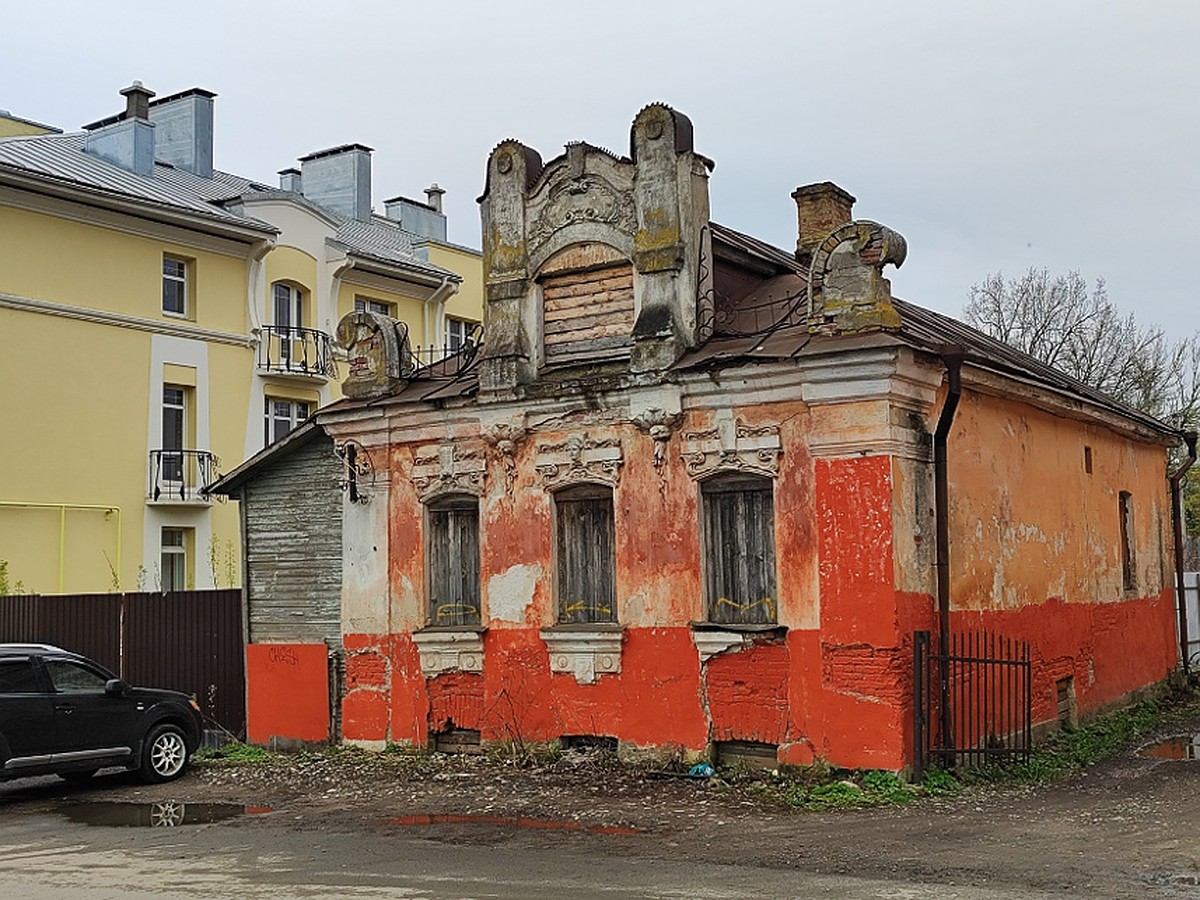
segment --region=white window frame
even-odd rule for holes
[[[456,353],[465,343],[474,324],[448,315],[445,319],[445,345],[449,353]]]
[[[162,260],[162,283],[164,290],[162,301],[162,313],[168,316],[180,318],[188,318],[190,310],[190,299],[188,285],[190,270],[190,261],[164,253]],[[165,289],[168,283],[179,286],[182,302],[182,310],[167,309]],[[181,273],[167,273],[168,263],[177,264],[182,269]]]
[[[394,318],[392,311],[393,305],[387,302],[363,297],[356,297],[354,303],[355,311],[366,311]]]
[[[308,418],[311,413],[311,401],[295,400],[267,395],[264,398],[264,447],[276,442],[287,434],[276,436],[275,423],[286,421],[288,425],[288,433],[295,429],[298,424]],[[288,414],[286,418],[277,416],[274,404],[287,404]]]
[[[160,535],[160,588],[163,592],[187,590],[188,572],[187,543],[187,529],[175,527],[162,527]],[[177,570],[181,583],[176,587],[174,574]],[[168,561],[170,565],[170,576],[168,572]],[[174,541],[178,535],[178,544]],[[168,542],[169,535],[172,540]]]

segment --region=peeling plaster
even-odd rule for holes
[[[488,579],[487,606],[490,618],[515,623],[525,623],[527,618],[527,609],[532,605],[537,585],[543,577],[543,568],[538,564],[522,564],[513,566]]]

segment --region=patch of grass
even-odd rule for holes
[[[962,782],[952,773],[932,767],[924,772],[921,784],[922,789],[927,796],[954,796],[960,793],[964,788]]]
[[[1200,712],[1200,695],[1193,688],[1163,697],[1147,700],[1127,709],[1116,712],[1075,729],[1057,732],[1035,748],[1028,763],[979,768],[965,772],[963,778],[969,782],[997,782],[1040,783],[1076,773],[1111,756],[1140,738],[1196,717]]]
[[[825,765],[776,772],[775,781],[764,783],[762,790],[792,808],[816,811],[828,811],[886,806],[902,806],[912,801],[917,795],[917,790],[893,773],[875,770],[834,773]],[[830,781],[839,775],[841,779]]]
[[[218,762],[236,764],[261,764],[270,761],[276,755],[262,747],[236,742],[232,742],[217,748],[200,748],[194,755],[194,760],[201,762]]]

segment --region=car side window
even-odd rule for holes
[[[33,663],[31,659],[6,659],[0,661],[0,694],[15,693],[39,693],[43,690]]]
[[[43,661],[55,690],[62,693],[103,693],[107,681],[106,677],[74,661],[64,660],[44,659]]]

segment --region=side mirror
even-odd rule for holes
[[[122,697],[126,695],[129,689],[128,683],[121,679],[109,679],[105,685],[105,694],[111,696]]]

